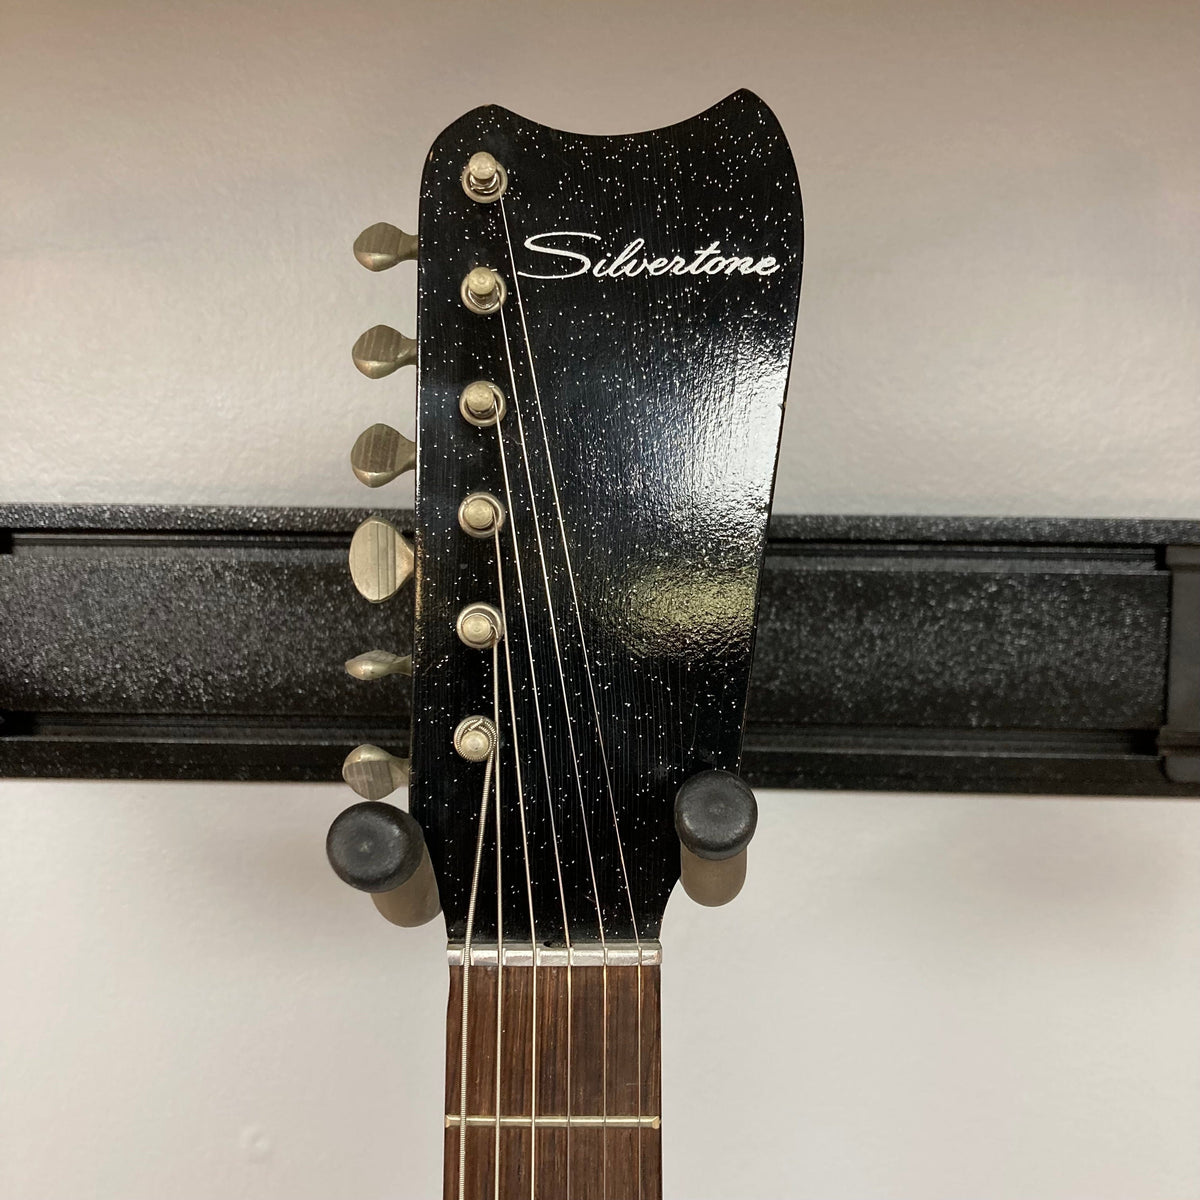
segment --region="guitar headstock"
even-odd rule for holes
[[[415,344],[381,325],[354,347],[359,369],[375,377],[417,358],[414,693],[409,812],[423,833],[451,939],[496,940],[501,916],[505,938],[560,945],[565,939],[653,940],[681,865],[675,801],[682,784],[705,771],[738,771],[761,567],[801,278],[801,197],[791,153],[774,115],[756,96],[742,90],[690,120],[660,130],[612,137],[562,133],[491,105],[468,112],[436,139],[424,168],[418,243],[386,225],[364,232],[355,253],[372,270],[418,256],[418,332]],[[402,583],[411,552],[387,522],[373,518],[356,535],[351,565],[363,594],[382,601]],[[372,486],[412,465],[412,444],[389,427],[376,425],[355,444],[355,473]],[[376,800],[407,773],[400,761],[356,750],[346,776],[362,794]],[[356,664],[363,678],[407,668],[386,658]]]

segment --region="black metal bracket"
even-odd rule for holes
[[[1176,783],[1200,784],[1200,545],[1166,547],[1165,561],[1172,578],[1169,654],[1167,669],[1167,723],[1158,734],[1158,748],[1163,757],[1166,777]]]
[[[743,766],[747,780],[758,787],[1150,796],[1200,796],[1200,522],[1111,520],[804,516],[775,518],[766,562]],[[411,600],[374,608],[356,596],[344,566],[350,532],[366,513],[352,510],[44,506],[0,505],[0,774],[15,776],[293,780],[335,779],[348,748],[367,740],[404,753],[410,713],[403,680],[363,684],[344,676],[341,661],[373,646],[404,652],[411,644]],[[403,529],[411,515],[392,513]]]

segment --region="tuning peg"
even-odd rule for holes
[[[382,650],[372,650],[346,661],[345,666],[346,673],[359,680],[372,681],[394,674],[412,676],[412,655],[399,656]]]
[[[327,858],[338,877],[351,886],[371,894],[377,908],[389,921],[405,927],[419,926],[432,919],[441,910],[436,881],[420,825],[410,814],[390,805],[377,802],[364,802],[352,806],[339,815],[331,825],[326,842]]]
[[[746,872],[746,850],[756,828],[757,806],[753,792],[738,775],[724,770],[708,770],[689,778],[677,792],[675,806],[675,825],[681,844],[681,880],[687,895],[704,906],[720,906],[735,898],[743,886]]]
[[[415,443],[387,424],[376,423],[365,430],[359,435],[351,451],[351,463],[354,474],[366,486],[377,487],[387,483],[401,474],[415,467],[416,449]]]
[[[386,222],[379,222],[362,231],[356,239],[353,247],[355,257],[363,266],[372,271],[384,271],[400,262],[417,259],[418,240],[416,235],[409,234]]]
[[[361,523],[353,534],[349,551],[349,568],[355,586],[362,596],[373,603],[381,603],[393,597],[413,573],[414,553],[409,543],[390,521],[378,516],[371,516]]]
[[[357,747],[348,754],[343,763],[342,774],[344,781],[358,794],[368,800],[380,800],[398,788],[407,785],[409,774],[409,760],[399,758],[375,745],[365,744]]]
[[[353,362],[360,372],[372,379],[382,378],[403,366],[415,363],[417,358],[417,342],[387,325],[381,324],[373,327],[362,334],[355,343],[352,352]]]

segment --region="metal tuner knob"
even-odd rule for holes
[[[397,655],[387,651],[377,649],[366,652],[346,661],[344,665],[346,671],[351,677],[364,681],[373,681],[395,674],[412,676],[412,655]]]
[[[387,325],[381,324],[373,327],[362,334],[353,345],[352,356],[355,365],[361,373],[372,379],[378,379],[388,375],[403,366],[415,364],[417,357],[417,342]]]
[[[415,558],[412,546],[391,522],[379,516],[370,516],[359,525],[352,536],[348,558],[350,573],[355,587],[364,598],[374,603],[381,603],[393,597],[413,574]]]
[[[409,774],[409,760],[400,758],[373,744],[363,744],[351,751],[343,762],[342,773],[344,781],[359,795],[368,800],[380,800],[400,787],[407,786]]]
[[[746,851],[755,831],[757,820],[757,804],[752,790],[737,774],[723,770],[708,770],[689,778],[678,790],[675,805],[675,826],[681,845],[681,881],[686,892],[694,901],[706,906],[719,906],[733,900],[741,890],[746,876]]]
[[[367,428],[356,440],[350,454],[353,473],[360,482],[371,488],[382,486],[405,472],[414,469],[416,461],[416,444],[388,424],[376,423]]]
[[[362,231],[354,241],[354,255],[358,262],[369,270],[377,272],[388,269],[403,261],[416,260],[418,253],[418,240],[416,235],[406,233],[390,223],[379,222]]]
[[[334,820],[327,835],[326,850],[330,864],[339,878],[354,888],[369,893],[380,913],[394,924],[406,927],[423,925],[438,914],[440,905],[436,880],[420,826],[410,814],[389,804],[369,801],[351,806]]]

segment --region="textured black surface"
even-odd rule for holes
[[[1087,546],[1103,549],[1116,546],[1159,547],[1176,544],[1200,544],[1200,521],[1178,519],[802,514],[775,514],[770,519],[770,536],[773,544],[847,541],[855,544],[956,542],[987,547],[1004,545]],[[408,533],[413,529],[413,513],[375,508],[272,507],[0,503],[0,537],[14,532],[63,534],[72,532],[225,533],[249,535],[350,534],[368,514],[382,512]]]
[[[1200,783],[1168,783],[1155,744],[1166,706],[1171,589],[1165,546],[1200,545],[1200,522],[818,516],[778,517],[772,520],[741,774],[755,787],[1152,796],[1200,796]],[[374,645],[404,651],[412,644],[409,600],[379,609],[361,601],[347,582],[344,553],[361,511],[0,505],[0,773],[15,776],[292,780],[337,780],[344,753],[365,740],[405,754],[409,718],[408,681],[395,677],[366,685],[343,676],[339,661]],[[1180,678],[1181,696],[1195,696],[1197,684]],[[412,528],[411,513],[391,514],[402,528]]]
[[[456,756],[448,734],[468,713],[492,714],[498,678],[504,923],[510,936],[555,942],[567,937],[654,938],[680,865],[671,812],[677,785],[699,769],[738,766],[755,625],[755,604],[799,294],[802,246],[799,183],[777,119],[756,96],[740,91],[691,120],[656,131],[609,138],[562,133],[493,106],[471,111],[436,139],[423,174],[420,218],[417,539],[412,806],[425,831],[452,939],[465,933],[483,769]],[[481,487],[501,497],[508,514],[499,542],[504,586],[497,578],[497,545],[464,536],[455,517],[463,496]],[[478,599],[497,604],[508,618],[498,663],[457,640],[453,618]],[[457,415],[460,392],[478,378],[493,381],[507,394],[509,413],[497,430],[476,428]],[[477,204],[462,191],[462,168],[479,149],[491,152],[508,169],[508,192],[495,204]],[[475,266],[493,267],[508,281],[508,301],[495,316],[473,315],[459,298],[462,279]],[[479,894],[496,893],[492,832],[488,832]],[[476,936],[494,937],[496,915],[492,907],[476,912]],[[582,259],[618,271],[622,252],[630,272],[609,276],[579,267]],[[528,247],[542,237],[553,254]]]
[[[763,591],[760,620],[775,635],[774,654],[756,663],[756,695],[749,714],[754,726],[779,722],[793,727],[884,726],[978,729],[1154,729],[1161,723],[1169,580],[1152,548],[983,548],[962,544],[867,546],[851,543],[809,543],[775,554]],[[954,638],[946,638],[947,622],[953,621]],[[914,692],[923,698],[914,710]]]

